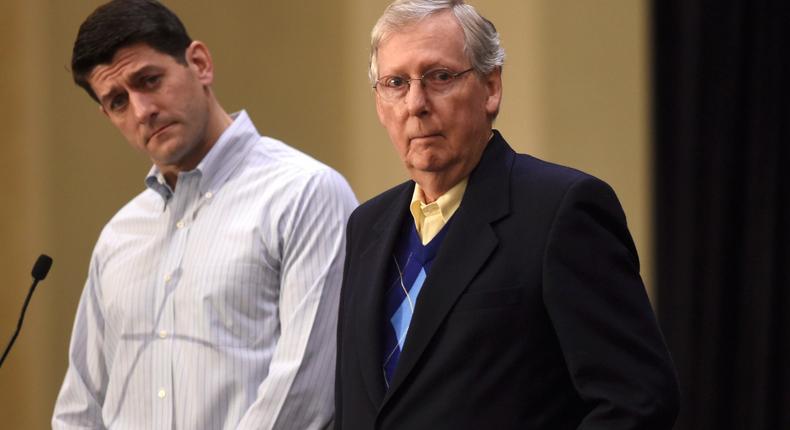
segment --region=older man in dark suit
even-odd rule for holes
[[[412,179],[370,200],[355,211],[348,224],[346,263],[340,309],[336,390],[336,429],[671,429],[678,410],[678,390],[674,369],[639,275],[638,258],[618,199],[607,184],[582,172],[515,153],[492,124],[500,106],[503,53],[495,27],[462,1],[407,0],[394,2],[377,22],[372,34],[371,73],[378,115]]]

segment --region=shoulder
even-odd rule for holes
[[[511,178],[514,185],[525,187],[534,186],[545,187],[549,187],[553,189],[564,189],[572,184],[580,181],[597,180],[594,176],[580,170],[566,166],[542,160],[533,156],[525,154],[516,154],[511,173]]]
[[[511,192],[514,199],[528,199],[534,203],[536,199],[543,200],[555,200],[561,198],[573,184],[581,182],[602,182],[593,176],[577,169],[546,161],[530,155],[515,152],[505,139],[499,132],[495,131],[494,137],[486,149],[480,163],[470,177],[469,187],[481,191],[488,196],[493,192]]]
[[[107,223],[104,228],[102,234],[108,233],[113,231],[131,228],[136,224],[151,219],[158,217],[164,209],[164,201],[162,197],[153,190],[146,188],[117,211]]]
[[[244,167],[248,170],[255,171],[266,171],[269,176],[276,176],[282,179],[303,179],[329,174],[338,174],[332,168],[295,148],[279,140],[269,137],[261,137],[250,152]]]
[[[580,210],[598,212],[603,210],[618,217],[622,217],[622,210],[614,192],[608,184],[592,175],[577,169],[542,160],[531,155],[515,153],[503,139],[495,139],[488,155],[471,177],[467,192],[470,198],[469,206],[482,213],[490,212],[491,207],[509,208],[511,218],[531,220],[531,225],[548,230],[556,218],[564,213],[575,213]]]
[[[239,182],[255,188],[265,189],[265,194],[274,197],[278,196],[291,200],[302,200],[307,197],[322,199],[339,199],[350,202],[356,207],[356,199],[346,179],[336,170],[279,140],[268,137],[261,137],[255,145],[243,163],[237,178]]]
[[[94,252],[104,256],[111,251],[117,250],[128,237],[149,230],[151,225],[159,218],[164,210],[164,202],[161,196],[154,191],[146,188],[117,211],[103,227],[95,246]]]
[[[584,196],[593,197],[616,198],[612,189],[606,182],[590,174],[574,168],[545,161],[526,154],[516,154],[511,173],[511,183],[514,199],[518,199],[519,196],[529,196],[534,199],[559,202],[569,198]]]
[[[572,242],[580,242],[581,232],[587,229],[601,229],[609,232],[608,237],[616,237],[630,248],[634,247],[628,231],[626,217],[616,193],[608,183],[592,175],[577,169],[543,161],[527,155],[518,155],[513,167],[511,178],[512,190],[511,201],[516,214],[532,214],[545,221],[544,228],[554,235],[561,233]]]

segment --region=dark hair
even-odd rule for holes
[[[118,49],[137,43],[143,43],[160,52],[169,55],[181,64],[186,64],[185,51],[192,41],[180,19],[170,10],[156,0],[112,0],[96,9],[80,26],[73,48],[71,67],[74,81],[86,91],[95,101],[99,100],[88,82],[89,75],[97,65],[110,63]]]

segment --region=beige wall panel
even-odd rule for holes
[[[47,186],[50,174],[47,168],[48,152],[40,143],[48,136],[46,127],[42,127],[40,111],[45,102],[47,91],[43,69],[44,39],[37,29],[28,24],[43,11],[38,3],[4,2],[0,7],[0,62],[3,66],[0,82],[2,97],[0,104],[0,181],[3,185],[3,198],[0,204],[0,302],[0,343],[4,349],[17,323],[21,306],[31,282],[30,271],[38,254],[51,248],[50,225],[47,221],[51,194]],[[45,391],[51,387],[49,367],[51,361],[43,347],[50,339],[51,324],[47,316],[47,299],[42,300],[40,290],[26,317],[27,322],[15,345],[13,354],[9,356],[0,372],[0,425],[4,428],[43,428],[48,420],[36,418],[41,409],[40,404],[47,397]]]
[[[545,158],[582,169],[607,181],[616,191],[621,201],[642,262],[642,276],[652,294],[652,266],[651,229],[652,221],[650,145],[649,140],[649,99],[647,2],[631,0],[603,0],[584,2],[564,0],[547,3],[542,10],[543,38],[542,55],[538,62],[543,70],[541,83],[544,87],[545,146],[539,152]]]

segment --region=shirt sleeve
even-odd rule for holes
[[[332,423],[334,408],[333,404],[337,311],[345,248],[345,226],[347,218],[358,203],[346,181],[336,172],[326,170],[312,177],[302,190],[291,190],[296,196],[283,232],[283,243],[279,305],[280,334],[273,355],[268,374],[257,389],[257,398],[241,419],[238,429],[327,429]]]
[[[80,300],[73,328],[69,350],[69,364],[64,381],[56,401],[52,421],[52,428],[57,430],[64,429],[104,429],[102,411],[108,380],[108,373],[103,353],[104,335],[104,319],[98,285],[98,266],[96,252],[90,263],[89,275]]]

